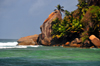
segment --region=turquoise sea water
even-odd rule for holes
[[[6,39],[0,39],[0,66],[100,66],[100,49],[92,48],[94,49],[88,49],[74,48],[70,48],[58,47],[42,46],[16,46],[17,44],[16,40],[17,42],[17,40],[8,39],[4,40]]]
[[[100,49],[88,49],[72,48],[56,47],[51,47],[43,46],[39,46],[41,47],[36,47],[20,48],[4,49],[0,49],[0,66],[100,66]]]

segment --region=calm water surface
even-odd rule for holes
[[[38,46],[40,47],[35,47],[19,48],[12,48],[4,49],[0,49],[0,66],[100,66],[100,49],[86,49],[76,48],[72,48],[56,47],[52,47],[42,46]]]

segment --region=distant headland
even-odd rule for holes
[[[18,42],[18,45],[37,45],[52,46],[56,46],[71,47],[92,48],[100,48],[100,0],[77,0],[80,2],[77,5],[78,8],[74,11],[70,13],[68,10],[65,10],[63,9],[64,7],[60,5],[60,4],[56,6],[57,10],[56,8],[43,23],[40,27],[41,32],[38,36],[37,34],[24,37],[20,38],[17,42]],[[66,14],[65,15],[64,18],[62,18],[62,13]]]

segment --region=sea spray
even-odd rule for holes
[[[15,46],[19,43],[15,42],[0,42],[0,47],[3,46]]]
[[[39,47],[39,45],[18,45],[17,47],[18,42],[17,44],[17,40],[11,39],[0,39],[0,49],[4,49],[17,48],[22,48],[35,47]]]

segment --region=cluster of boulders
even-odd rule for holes
[[[40,27],[41,31],[41,34],[37,35],[38,34],[33,35],[20,38],[17,42],[18,42],[18,45],[38,45],[53,46],[60,46],[75,47],[89,47],[93,48],[94,47],[98,47],[99,49],[100,45],[100,38],[99,40],[96,36],[92,35],[88,38],[92,41],[91,42],[87,40],[87,42],[86,40],[84,44],[83,45],[81,39],[80,38],[76,38],[73,40],[69,42],[68,43],[67,39],[70,39],[65,37],[61,38],[52,38],[52,33],[51,35],[52,30],[51,26],[52,28],[51,24],[53,20],[57,18],[62,19],[61,14],[59,10],[56,10],[49,15],[49,16]],[[94,45],[91,45],[92,44]]]

